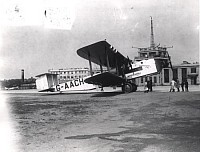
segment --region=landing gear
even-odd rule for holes
[[[127,82],[122,86],[122,91],[125,93],[135,92],[137,89],[137,85],[133,83]]]
[[[137,85],[133,83],[132,84],[132,92],[136,92],[137,90]]]
[[[131,83],[125,83],[122,87],[122,89],[124,93],[128,93],[132,92],[132,87]]]

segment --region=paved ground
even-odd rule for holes
[[[154,88],[155,91],[151,93],[143,93],[141,87],[138,92],[127,94],[116,93],[76,94],[48,95],[34,93],[7,93],[3,95],[8,108],[4,113],[8,112],[9,120],[12,122],[14,130],[15,142],[17,145],[14,151],[27,152],[42,152],[46,151],[51,152],[200,152],[200,92],[198,87],[194,89],[190,88],[190,92],[178,92],[172,93],[168,92],[168,87]]]

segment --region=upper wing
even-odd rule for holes
[[[120,85],[125,81],[124,79],[111,73],[107,72],[99,74],[98,74],[94,76],[90,77],[86,79],[85,78],[85,82],[90,84],[101,85],[103,87],[113,86]]]
[[[77,54],[81,57],[85,59],[90,60],[94,63],[99,64],[97,65],[107,66],[107,58],[108,56],[109,66],[112,68],[120,67],[125,62],[128,60],[129,60],[111,46],[108,42],[104,41],[99,41],[99,42],[86,46],[77,50]]]

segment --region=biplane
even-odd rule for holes
[[[124,56],[105,40],[106,41],[100,41],[96,43],[86,46],[77,50],[77,54],[81,57],[89,61],[90,71],[90,77],[86,78],[84,81],[89,84],[92,84],[97,85],[102,87],[111,87],[116,86],[121,87],[123,92],[127,93],[131,92],[135,92],[137,90],[137,86],[135,83],[135,79],[139,77],[146,76],[154,74],[161,72],[162,68],[167,67],[170,62],[170,58],[166,64],[166,60],[152,58],[150,59],[147,58],[138,62],[134,62],[127,57]],[[92,67],[92,62],[100,66],[101,72],[101,73],[94,75],[93,76]],[[102,67],[107,67],[107,71],[103,73]]]
[[[121,87],[122,92],[127,93],[134,92],[137,90],[137,86],[135,83],[135,79],[144,76],[155,74],[161,72],[162,68],[166,66],[167,63],[161,59],[157,59],[153,58],[149,59],[145,59],[137,62],[131,60],[127,57],[124,56],[119,52],[111,45],[106,41],[100,41],[93,44],[84,47],[77,50],[77,54],[81,57],[89,61],[89,65],[90,75],[86,77],[77,79],[63,83],[59,84],[56,74],[45,73],[37,76],[36,85],[40,92],[48,91],[55,92],[79,91],[86,91],[93,90],[98,88],[111,87]],[[92,62],[100,66],[100,73],[94,74],[92,67]],[[103,67],[108,70],[103,70]]]

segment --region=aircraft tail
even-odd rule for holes
[[[36,88],[40,91],[38,92],[51,91],[51,92],[55,91],[55,87],[54,86],[58,85],[58,81],[57,74],[43,73],[45,74],[42,74],[35,77],[37,77],[36,84]]]
[[[43,73],[45,74],[38,75],[36,81],[36,86],[40,93],[41,92],[58,92],[75,91],[85,91],[92,90],[96,89],[96,86],[92,84],[87,84],[89,83],[84,82],[85,78],[87,78],[88,77],[83,78],[75,79],[62,83],[59,84],[57,76],[57,74]]]

